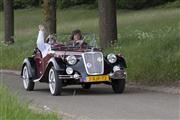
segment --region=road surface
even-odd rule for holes
[[[34,91],[28,92],[24,90],[20,76],[6,73],[1,73],[1,80],[0,84],[6,84],[11,91],[16,94],[20,97],[21,101],[25,101],[34,106],[55,111],[62,114],[70,116],[64,119],[70,118],[74,120],[76,119],[78,120],[82,119],[83,120],[87,119],[98,120],[125,120],[134,119],[141,120],[147,119],[178,120],[180,119],[180,109],[179,111],[180,105],[179,94],[170,94],[158,92],[154,92],[148,91],[127,87],[123,94],[114,94],[110,86],[104,85],[95,85],[89,90],[84,90],[79,86],[73,86],[65,87],[63,90],[62,96],[51,96],[49,90],[48,85],[44,83],[36,83]]]

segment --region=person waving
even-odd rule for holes
[[[39,32],[36,44],[37,44],[37,47],[41,52],[43,58],[49,53],[47,52],[51,50],[51,45],[45,42],[45,29],[43,25],[39,25]]]

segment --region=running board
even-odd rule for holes
[[[40,78],[32,80],[34,81],[32,82],[37,82],[41,80],[42,76]],[[19,78],[23,79],[22,76]]]
[[[34,81],[32,82],[39,82],[43,76],[43,74],[40,78],[32,80]]]
[[[34,79],[33,82],[37,82],[40,81],[40,77],[39,79]]]

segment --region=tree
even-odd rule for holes
[[[47,30],[48,34],[56,34],[56,0],[43,0],[43,4],[44,12],[45,20],[44,18],[45,22],[44,20],[45,23],[45,26]]]
[[[100,33],[100,44],[102,48],[105,48],[109,46],[109,45],[114,43],[117,39],[117,22],[116,18],[117,20],[116,13],[116,0],[98,0],[99,12],[100,17],[99,21]]]
[[[4,43],[6,44],[10,44],[14,43],[14,17],[13,4],[13,0],[5,0],[3,1],[4,3],[4,19],[5,25],[4,23],[5,36]]]

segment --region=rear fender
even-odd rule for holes
[[[24,59],[21,71],[21,77],[23,73],[23,69],[25,65],[29,68],[28,69],[30,79],[35,79],[36,75],[35,72],[36,74],[35,62],[33,58],[29,57],[30,58],[26,58]]]

